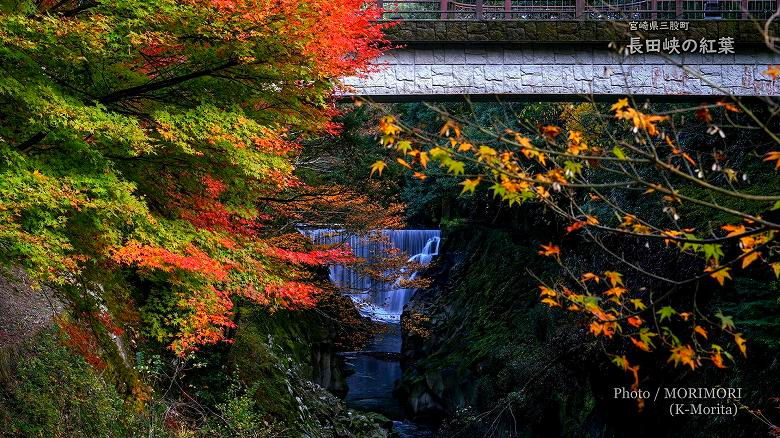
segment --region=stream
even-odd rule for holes
[[[394,388],[402,373],[400,364],[401,338],[400,318],[404,307],[414,293],[414,289],[401,288],[397,281],[393,283],[380,282],[361,275],[344,266],[332,266],[330,270],[330,279],[352,298],[361,314],[382,325],[383,329],[360,351],[342,353],[347,373],[347,393],[344,400],[348,407],[358,410],[376,412],[384,415],[393,421],[393,429],[400,437],[419,438],[434,438],[434,432],[425,426],[413,422],[405,418],[401,403],[393,394]],[[390,248],[396,248],[411,256],[408,260],[426,265],[438,254],[440,239],[440,230],[382,230],[383,239],[379,241],[353,236],[341,236],[337,230],[320,229],[305,231],[316,243],[324,244],[347,241],[356,256],[370,260]],[[418,273],[409,273],[408,278],[413,279]]]

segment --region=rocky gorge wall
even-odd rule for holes
[[[630,385],[630,379],[610,363],[602,348],[573,315],[558,312],[538,303],[537,281],[530,275],[553,276],[558,268],[536,254],[537,240],[547,238],[538,231],[505,230],[477,227],[446,230],[439,261],[425,273],[432,281],[432,286],[415,294],[403,316],[402,377],[396,392],[414,416],[442,422],[445,431],[471,436],[634,436],[762,436],[766,427],[747,414],[728,419],[708,416],[672,418],[661,407],[649,404],[641,414],[634,403],[612,399],[612,388]],[[733,313],[753,339],[751,361],[739,361],[727,370],[704,370],[689,372],[666,363],[663,355],[650,355],[642,360],[643,386],[742,386],[747,405],[758,406],[779,388],[771,375],[779,371],[771,327],[778,327],[764,316],[774,311],[765,299],[772,294],[772,283],[762,292],[753,282],[739,283],[738,297],[726,296],[716,305]]]

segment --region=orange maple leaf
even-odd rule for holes
[[[706,271],[713,272],[709,275],[718,282],[722,287],[724,284],[726,279],[731,279],[729,272],[731,268],[723,268],[716,271],[714,268],[707,268]]]
[[[543,137],[547,140],[552,140],[556,137],[561,133],[561,128],[553,125],[549,125],[540,127],[540,131]]]
[[[667,362],[672,362],[673,360],[675,366],[681,363],[684,365],[690,366],[692,370],[696,368],[697,365],[695,352],[691,346],[687,345],[680,345],[682,346],[674,347],[671,351],[672,353]]]
[[[556,245],[550,243],[547,245],[543,245],[545,244],[540,245],[542,248],[542,250],[538,251],[539,254],[545,256],[556,256],[556,257],[560,255],[560,248]]]
[[[764,161],[776,161],[775,165],[775,169],[780,169],[780,151],[773,151],[768,153],[767,153],[764,159]]]
[[[760,257],[761,253],[757,251],[753,251],[748,254],[744,257],[742,261],[742,265],[741,265],[743,269],[747,267],[753,262]]]
[[[736,112],[738,113],[742,111],[739,108],[732,104],[728,102],[722,100],[717,102],[717,105],[720,106],[724,107],[727,111]]]
[[[604,275],[609,280],[613,287],[617,286],[619,283],[619,285],[623,285],[622,276],[623,275],[619,273],[614,271],[606,271],[605,270]]]
[[[638,340],[633,337],[628,338],[630,339],[635,346],[646,352],[650,352],[652,350],[651,349],[647,343],[643,341]]]
[[[764,71],[763,74],[770,77],[773,80],[777,80],[780,75],[780,65],[770,65],[767,70]]]
[[[599,336],[603,330],[603,325],[595,321],[592,321],[589,326],[589,331],[595,335],[595,336]]]
[[[593,273],[589,272],[582,275],[581,279],[583,282],[586,281],[592,280],[599,284],[600,280],[600,277]]]
[[[554,290],[543,285],[539,286],[540,291],[541,289],[540,296],[548,296],[553,297],[557,296],[557,292]]]
[[[716,351],[711,354],[710,359],[716,367],[721,368],[727,368],[724,363],[723,358],[720,352]]]
[[[579,221],[575,222],[566,228],[567,233],[569,233],[580,229],[585,227],[588,224],[584,221]]]
[[[610,296],[621,297],[628,290],[624,288],[616,286],[604,292],[604,295]]]

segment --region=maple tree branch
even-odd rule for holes
[[[215,67],[194,72],[177,77],[128,88],[111,93],[97,100],[97,103],[104,104],[111,104],[127,98],[139,96],[145,93],[159,90],[180,84],[190,80],[210,75],[216,72],[238,65],[238,61],[232,60]],[[16,149],[25,153],[33,146],[44,139],[49,132],[41,130],[22,143],[16,146]]]
[[[123,99],[139,96],[145,93],[162,89],[177,85],[190,80],[210,75],[219,71],[238,65],[238,61],[232,60],[218,66],[194,72],[180,76],[155,82],[145,84],[128,88],[111,93],[99,99],[98,102],[102,104],[107,104],[114,103]]]

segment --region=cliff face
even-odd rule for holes
[[[344,395],[347,391],[342,359],[336,353],[342,349],[354,350],[371,329],[369,323],[362,320],[350,299],[339,295],[329,295],[322,300],[316,309],[297,311],[282,311],[271,313],[255,307],[242,307],[239,312],[239,323],[234,342],[227,351],[227,363],[249,395],[260,412],[284,426],[289,436],[325,437],[384,437],[389,435],[390,421],[380,415],[349,411],[344,402],[333,394]],[[344,318],[351,320],[351,324],[344,323]]]
[[[352,350],[370,335],[370,324],[361,318],[350,299],[334,293],[325,296],[315,309],[271,312],[253,304],[237,307],[238,326],[231,342],[208,347],[184,361],[150,343],[129,344],[134,348],[110,361],[92,343],[94,357],[84,355],[69,333],[53,322],[53,316],[67,317],[68,310],[46,289],[39,291],[31,290],[20,274],[10,278],[0,277],[0,328],[0,436],[130,436],[257,437],[273,436],[337,438],[382,438],[390,435],[390,422],[378,414],[353,412],[335,394],[346,393],[346,383],[337,351]],[[144,404],[128,403],[120,381],[114,376],[122,365],[131,371],[143,370],[144,384],[154,386]],[[119,350],[123,337],[112,338]],[[182,363],[183,372],[170,363]],[[187,388],[179,394],[174,388]]]
[[[481,228],[455,231],[447,235],[440,258],[425,274],[434,281],[432,287],[418,292],[407,307],[402,322],[404,329],[402,357],[405,374],[397,389],[410,412],[419,417],[454,419],[453,423],[473,422],[471,433],[484,433],[475,417],[486,411],[491,411],[484,418],[486,425],[495,421],[507,430],[520,426],[529,432],[534,430],[565,433],[585,427],[589,416],[595,415],[588,376],[581,371],[573,372],[567,364],[595,354],[593,345],[582,330],[573,329],[570,321],[557,319],[546,309],[537,305],[537,284],[527,269],[539,276],[553,267],[531,248],[513,243],[511,237],[503,232]],[[561,416],[566,416],[566,424],[562,424]]]
[[[613,400],[613,388],[630,386],[630,378],[616,367],[575,315],[550,309],[538,303],[537,277],[554,276],[558,267],[537,254],[532,238],[495,229],[470,227],[447,231],[439,260],[425,272],[433,286],[417,292],[404,312],[402,359],[404,374],[396,390],[413,416],[442,421],[444,430],[474,436],[661,436],[680,433],[696,436],[753,436],[767,431],[748,414],[726,419],[710,416],[669,418],[665,406],[649,404],[641,414],[632,400]],[[778,381],[769,376],[780,371],[773,332],[779,323],[765,317],[775,311],[766,300],[767,291],[749,290],[741,282],[738,289],[710,303],[743,316],[742,327],[753,336],[751,361],[739,361],[727,370],[698,370],[693,373],[666,363],[664,354],[642,355],[642,387],[729,386],[744,387],[747,405],[771,407],[770,398],[777,396]],[[738,312],[738,306],[763,314]],[[581,265],[598,264],[595,260],[580,260]],[[752,325],[750,318],[763,321]],[[741,302],[749,297],[757,302]]]

